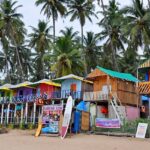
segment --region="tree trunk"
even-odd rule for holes
[[[53,41],[55,44],[55,15],[53,10],[52,12],[53,24]]]
[[[112,60],[113,68],[118,71],[119,71],[117,60],[115,49],[112,42],[111,37],[111,35],[108,23],[106,23],[106,26],[110,40],[110,45],[112,53]],[[107,17],[106,16],[104,4],[103,0],[101,0],[102,7],[104,14],[106,20]]]
[[[84,63],[85,76],[87,76],[87,69],[86,56],[83,43],[84,38],[83,40],[84,36],[83,31],[83,26],[81,24],[81,39],[82,49],[83,53],[82,51],[84,62]]]
[[[9,70],[8,62],[7,55],[5,51],[5,49],[8,49],[8,45],[6,46],[4,46],[5,45],[3,40],[1,41],[3,45],[3,49],[3,50],[6,63],[6,68],[7,76],[10,84],[11,82],[11,78]]]
[[[82,49],[83,47],[83,35],[84,37],[83,32],[83,26],[81,24],[81,39]]]
[[[19,52],[17,46],[17,44],[13,36],[12,37],[14,44],[17,56],[19,66],[21,73],[21,82],[24,81],[24,74],[23,69],[20,58]]]
[[[6,63],[6,70],[9,82],[11,85],[11,78],[8,65],[8,61],[6,53],[4,52]]]
[[[150,0],[148,0],[148,5],[150,10]]]

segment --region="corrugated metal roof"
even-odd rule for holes
[[[17,84],[18,85],[13,85],[9,88],[14,89],[23,87],[27,87],[33,82],[26,81],[25,82]]]
[[[150,68],[150,59],[148,59],[148,60],[141,64],[138,68],[139,69],[146,68]]]
[[[60,84],[53,82],[50,80],[46,79],[42,79],[42,80],[35,82],[34,82],[30,84],[29,85],[29,86],[41,84],[44,83],[42,84],[46,84],[59,87],[62,86]]]
[[[11,86],[14,86],[10,84],[5,84],[1,86],[0,85],[0,90],[10,90]]]
[[[138,82],[138,79],[131,74],[126,73],[122,73],[114,71],[107,69],[97,66],[96,68],[97,68],[101,71],[105,73],[110,76],[121,79],[130,81],[134,82]]]
[[[57,78],[52,81],[61,82],[67,79],[74,79],[82,81],[89,83],[93,84],[92,83],[94,82],[87,80],[86,80],[82,77],[80,77],[76,75],[72,74],[71,74],[58,78]]]

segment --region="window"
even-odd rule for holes
[[[77,84],[71,84],[71,91],[75,92],[77,90],[76,85]]]

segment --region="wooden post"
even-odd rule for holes
[[[28,121],[28,102],[26,102],[25,115],[25,122],[27,125]]]
[[[10,102],[7,107],[7,118],[6,122],[8,125],[9,121],[9,117],[10,107]]]
[[[14,115],[14,123],[18,122],[17,121],[16,114],[16,107],[17,105],[15,103]]]
[[[4,104],[2,104],[1,115],[1,124],[3,124],[3,120],[4,112]]]
[[[23,122],[23,105],[22,103],[21,112],[21,125]]]
[[[35,125],[36,113],[36,102],[34,102],[33,115],[33,124]]]

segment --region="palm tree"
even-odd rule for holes
[[[67,15],[71,15],[70,21],[75,21],[73,20],[78,19],[80,21],[81,31],[81,36],[82,40],[81,41],[83,47],[83,28],[85,24],[87,18],[91,23],[92,21],[92,20],[91,16],[95,16],[97,18],[96,14],[94,12],[95,8],[93,2],[94,1],[86,0],[70,0],[67,6],[68,6],[69,10],[67,14]]]
[[[37,0],[35,4],[38,5],[36,6],[42,5],[41,13],[42,12],[44,12],[44,15],[46,15],[48,19],[52,16],[53,22],[53,38],[55,42],[55,22],[58,18],[58,14],[60,14],[62,16],[65,14],[66,10],[65,6],[63,4],[64,1],[62,0]]]
[[[81,54],[79,50],[79,47],[67,36],[68,37],[63,36],[65,37],[59,37],[56,41],[56,45],[54,47],[54,53],[53,55],[49,55],[53,58],[54,65],[53,63],[52,70],[56,72],[56,76],[58,77],[66,75],[72,73],[77,75],[81,75],[83,72],[83,63],[81,59]]]
[[[25,27],[24,29],[24,24],[21,19],[22,17],[23,16],[19,13],[17,13],[18,8],[23,7],[20,5],[16,6],[17,2],[17,1],[12,2],[12,0],[4,0],[0,5],[0,15],[1,13],[0,24],[1,24],[0,28],[2,32],[3,36],[5,36],[8,41],[9,45],[11,44],[15,46],[15,50],[17,55],[17,59],[19,68],[21,75],[20,73],[21,78],[24,78],[24,74],[23,69],[21,62],[19,53],[17,47],[18,44],[24,40],[24,36],[26,32]]]
[[[37,28],[31,26],[33,32],[30,34],[29,35],[30,40],[29,45],[30,47],[35,49],[37,54],[35,58],[35,60],[37,60],[39,61],[36,61],[38,66],[37,69],[38,79],[40,79],[44,78],[44,63],[43,58],[45,54],[48,50],[49,49],[51,44],[51,40],[52,36],[50,34],[50,30],[51,28],[49,27],[47,22],[43,21],[39,21],[38,26]],[[42,70],[42,74],[41,72]]]
[[[66,27],[65,30],[61,30],[60,32],[62,35],[63,36],[68,37],[72,40],[76,41],[79,37],[78,34],[80,32],[76,31],[74,33],[73,28],[74,27]]]
[[[100,40],[104,40],[105,42],[105,48],[110,49],[111,51],[110,53],[112,57],[112,65],[114,70],[119,70],[117,59],[117,56],[121,50],[125,51],[124,47],[124,43],[128,42],[127,41],[125,37],[122,32],[123,20],[123,16],[119,9],[118,5],[115,0],[109,1],[109,5],[108,6],[104,6],[104,4],[102,0],[101,1],[103,9],[104,10],[100,13],[104,16],[98,24],[102,29],[103,30],[99,33],[100,37]]]
[[[135,50],[138,50],[138,46],[143,46],[143,44],[149,45],[150,43],[150,11],[149,11],[145,8],[144,7],[143,2],[139,0],[133,0],[132,3],[133,3],[132,6],[128,6],[122,9],[122,12],[125,13],[126,21],[126,23],[124,27],[124,32],[128,37],[132,45],[134,45]]]
[[[87,32],[86,36],[84,36],[84,48],[87,67],[87,71],[88,73],[92,70],[90,69],[94,69],[98,63],[100,54],[100,50],[101,50],[100,46],[98,46],[99,40],[99,36],[94,34],[93,32]]]
[[[31,64],[32,66],[31,57],[31,51],[28,47],[28,46],[23,43],[25,43],[27,42],[22,41],[24,42],[17,45],[17,48],[20,56],[21,64],[23,65],[24,79],[27,81],[29,77],[29,75],[31,71]],[[17,83],[22,81],[18,80],[21,78],[15,75],[19,74],[18,70],[19,72],[19,70],[16,69],[18,64],[16,58],[17,54],[15,53],[14,52],[15,47],[13,46],[11,46],[9,48],[10,52],[9,56],[10,54],[11,64],[10,63],[11,71],[11,77],[12,75],[14,79],[15,78],[17,77]]]

